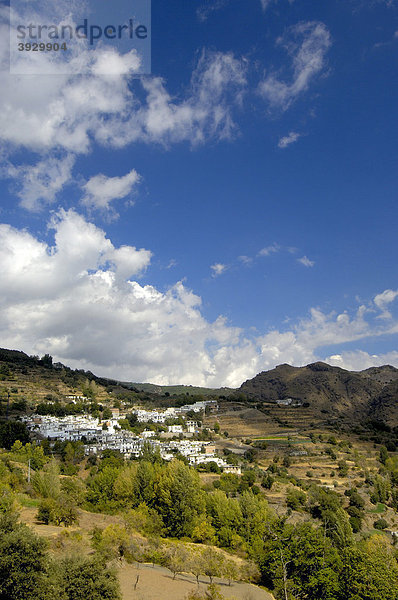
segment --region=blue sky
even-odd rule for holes
[[[354,370],[387,363],[398,366],[397,212],[398,1],[375,0],[202,0],[152,0],[151,33],[152,74],[140,77],[140,58],[134,48],[103,42],[91,49],[72,43],[70,65],[80,71],[61,72],[50,53],[42,54],[39,73],[32,51],[18,53],[25,75],[9,75],[8,8],[2,4],[0,121],[1,155],[0,268],[0,345],[35,354],[49,353],[66,364],[124,380],[236,386],[259,372],[284,362],[300,365],[319,360]],[[50,1],[40,7],[42,22],[81,22],[91,5]],[[119,13],[130,17],[132,3],[118,0]],[[11,3],[12,14],[23,20],[22,0]]]

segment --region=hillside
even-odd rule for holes
[[[295,367],[285,364],[261,373],[243,383],[238,390],[227,388],[212,389],[193,386],[160,386],[148,383],[137,383],[123,382],[99,377],[88,371],[71,369],[60,363],[53,364],[51,356],[46,355],[40,359],[15,350],[0,349],[0,407],[3,400],[3,413],[9,395],[10,407],[23,409],[41,402],[70,402],[69,396],[84,396],[93,401],[104,404],[121,400],[164,406],[184,403],[211,396],[226,401],[255,401],[263,405],[264,410],[270,411],[270,416],[278,419],[279,413],[283,407],[285,423],[297,426],[313,420],[327,424],[337,420],[356,425],[368,420],[382,421],[393,427],[398,425],[398,369],[392,366],[373,367],[360,372],[352,372],[320,362],[301,367]],[[291,402],[290,406],[278,406],[285,401]]]
[[[175,396],[161,388],[152,393],[57,364],[47,355],[40,359],[13,350],[0,352],[0,422],[4,435],[0,452],[0,485],[2,492],[0,511],[0,570],[6,562],[5,581],[20,581],[17,594],[6,597],[31,600],[42,598],[136,600],[283,600],[288,588],[311,600],[329,597],[339,600],[387,599],[398,596],[398,569],[391,532],[398,531],[398,460],[396,435],[386,423],[395,413],[398,382],[394,368],[388,366],[356,374],[318,362],[298,369],[284,364],[247,382],[233,396],[218,398],[218,410],[203,414],[203,430],[194,434],[204,456],[204,440],[215,448],[211,463],[205,466],[180,454],[164,457],[155,449],[146,447],[137,456],[109,448],[91,454],[87,440],[66,440],[17,438],[22,431],[13,420],[42,402],[49,404],[42,408],[104,412],[106,407],[121,407],[131,412],[136,401],[158,408],[170,403],[188,403],[200,396],[185,393]],[[362,582],[364,572],[370,573],[365,595],[358,596],[356,581]],[[10,424],[6,422],[4,401],[9,393]],[[232,472],[214,461],[227,456]],[[285,564],[291,565],[285,581],[280,575]],[[71,400],[68,396],[86,394],[84,400]],[[43,577],[35,580],[38,561]],[[32,594],[20,590],[28,581]],[[57,597],[46,593],[51,589],[61,590]],[[21,553],[24,557],[22,578],[20,573]],[[25,561],[25,546],[32,549]],[[280,406],[278,399],[291,401]],[[156,444],[163,442],[159,431]]]
[[[235,393],[235,389],[226,387],[218,388],[210,388],[188,385],[166,385],[162,386],[150,383],[123,382],[123,385],[131,386],[140,391],[158,394],[163,394],[167,393],[176,395],[185,394],[191,394],[207,396],[220,395],[228,396]]]
[[[362,371],[358,372],[358,374],[365,378],[375,381],[383,386],[398,380],[398,369],[390,365],[385,365],[380,367],[372,367]]]
[[[308,409],[316,417],[329,415],[353,422],[367,418],[380,419],[395,426],[398,420],[398,370],[391,366],[375,367],[362,372],[352,372],[318,362],[304,367],[294,367],[284,364],[269,371],[263,372],[242,384],[239,390],[250,399],[260,401],[266,406],[289,399],[300,405],[296,410]]]
[[[60,363],[53,363],[51,356],[47,355],[41,358],[34,356],[29,356],[21,351],[5,349],[0,349],[0,413],[4,414],[6,404],[9,400],[10,410],[21,411],[32,408],[40,403],[64,403],[79,402],[82,396],[90,402],[104,405],[121,401],[167,407],[176,404],[192,403],[204,396],[226,397],[236,391],[226,388],[222,388],[218,390],[189,386],[159,386],[151,384],[134,384],[96,376],[91,372],[78,369],[74,370]]]
[[[394,427],[398,426],[398,378],[384,387],[379,394],[371,401],[369,414],[376,419],[386,423],[390,426]]]
[[[69,396],[86,396],[90,399],[94,399],[98,402],[106,402],[109,398],[109,393],[133,393],[137,391],[130,386],[125,386],[114,380],[106,379],[96,376],[90,372],[82,370],[73,370],[60,363],[53,364],[51,356],[47,355],[41,358],[28,355],[17,350],[0,349],[0,399],[5,400],[9,397],[11,405],[16,403],[49,402],[64,400]]]

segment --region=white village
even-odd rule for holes
[[[86,455],[97,455],[106,450],[119,451],[126,460],[140,458],[148,446],[153,450],[158,450],[162,459],[168,461],[178,456],[185,458],[191,466],[213,463],[225,473],[241,474],[241,466],[230,464],[223,458],[217,455],[215,444],[210,441],[194,439],[201,432],[198,421],[187,418],[187,413],[195,413],[199,416],[206,410],[218,411],[218,404],[213,400],[205,400],[194,404],[177,407],[170,407],[164,410],[147,410],[137,407],[128,412],[136,415],[138,423],[165,425],[165,432],[147,428],[138,434],[122,428],[120,421],[127,415],[118,408],[109,409],[112,415],[108,420],[90,415],[70,415],[62,417],[34,414],[23,418],[32,434],[51,441],[84,441]],[[165,424],[169,421],[179,417],[183,424]],[[84,400],[84,396],[68,397],[69,401]]]

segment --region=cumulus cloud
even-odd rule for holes
[[[237,130],[233,114],[236,107],[240,107],[245,90],[247,64],[230,53],[203,51],[193,71],[190,83],[180,97],[170,95],[163,79],[159,77],[135,79],[131,77],[139,71],[140,62],[135,49],[122,55],[115,47],[99,46],[93,51],[88,50],[77,42],[71,46],[71,56],[68,73],[49,56],[55,53],[42,53],[40,67],[44,73],[56,73],[56,77],[46,74],[35,74],[33,53],[17,53],[24,77],[9,74],[8,8],[0,7],[0,86],[3,91],[0,100],[0,140],[3,145],[3,157],[9,159],[1,174],[14,179],[16,192],[24,208],[36,210],[53,201],[70,179],[73,165],[79,155],[89,153],[95,145],[111,148],[123,148],[136,142],[167,146],[185,141],[192,145],[202,144],[211,139],[216,141],[233,137]],[[108,210],[112,201],[129,194],[138,181],[138,175],[133,171],[124,177],[111,179],[100,173],[85,184],[83,204],[89,207]],[[13,165],[11,161],[15,152],[22,149],[32,151],[40,156],[35,165]],[[51,0],[42,7],[43,12],[54,9],[53,19],[64,13],[67,2],[55,3]],[[74,1],[70,6],[70,14],[81,9]]]
[[[52,203],[65,184],[71,181],[71,172],[76,158],[70,154],[61,158],[51,157],[42,160],[33,165],[25,165],[15,166],[10,164],[1,171],[6,177],[14,179],[16,187],[16,194],[21,200],[21,206],[30,211],[35,211],[39,210],[43,203]]]
[[[382,354],[371,354],[360,350],[355,351],[347,351],[340,354],[328,356],[325,361],[334,366],[341,367],[348,370],[359,371],[372,367],[382,366],[387,364],[394,365],[398,365],[398,351],[393,351]]]
[[[283,149],[296,142],[301,136],[301,134],[291,131],[288,135],[281,138],[280,139],[278,143],[278,148]]]
[[[272,107],[285,111],[299,96],[307,90],[312,80],[324,70],[326,53],[331,45],[330,33],[324,24],[320,22],[303,22],[289,28],[286,34],[277,40],[277,44],[285,49],[291,58],[293,73],[291,83],[281,80],[277,74],[271,73],[259,84],[259,93],[269,102]]]
[[[212,275],[213,277],[217,277],[224,273],[227,269],[228,268],[227,265],[220,263],[216,263],[212,265],[211,264]]]
[[[74,58],[79,76],[60,72],[57,76],[39,75],[11,76],[8,71],[9,52],[7,23],[3,7],[3,21],[0,25],[0,84],[3,91],[0,100],[0,138],[11,150],[22,147],[37,152],[63,151],[77,154],[88,153],[94,143],[112,147],[123,147],[134,142],[166,144],[186,141],[192,144],[199,144],[209,138],[224,139],[233,135],[235,128],[232,112],[234,106],[239,103],[246,84],[246,63],[234,57],[232,53],[203,52],[193,73],[191,81],[183,98],[172,98],[160,77],[143,78],[131,81],[131,76],[136,74],[139,64],[135,50],[121,55],[115,48],[99,47],[94,52],[80,49]]]
[[[49,353],[69,366],[89,369],[99,374],[124,380],[151,381],[161,384],[178,382],[214,386],[222,385],[237,386],[260,371],[284,362],[299,365],[325,358],[321,351],[323,346],[335,346],[342,359],[336,359],[336,351],[329,359],[342,366],[366,367],[379,361],[398,364],[395,354],[374,358],[364,354],[351,355],[344,352],[344,344],[398,333],[398,319],[380,320],[374,317],[376,311],[383,312],[374,301],[368,307],[360,305],[355,313],[325,313],[319,309],[311,308],[309,315],[284,331],[274,330],[254,338],[246,336],[242,330],[230,326],[222,316],[212,322],[206,320],[201,311],[201,299],[179,281],[166,291],[160,291],[148,284],[141,284],[137,278],[150,266],[151,252],[131,246],[115,247],[103,231],[70,209],[55,214],[49,224],[49,233],[54,236],[49,244],[25,231],[4,224],[0,225],[0,278],[2,282],[2,293],[0,299],[0,334],[3,345],[36,354]]]
[[[125,198],[131,194],[133,189],[140,180],[139,174],[134,169],[125,175],[120,177],[108,177],[102,174],[97,175],[92,177],[83,185],[84,195],[81,202],[88,207],[105,210],[109,209],[110,204],[113,200]]]
[[[313,267],[315,264],[315,262],[310,260],[307,256],[303,256],[303,257],[297,259],[297,262],[308,268]]]

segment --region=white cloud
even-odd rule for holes
[[[288,135],[281,138],[280,139],[278,143],[278,148],[283,149],[296,142],[301,136],[301,134],[291,131]]]
[[[213,277],[217,277],[224,273],[227,269],[228,268],[227,265],[219,263],[214,263],[216,264],[211,265],[212,275]]]
[[[301,263],[303,265],[308,268],[313,267],[315,264],[315,262],[310,260],[307,256],[303,256],[303,257],[297,259],[297,262]]]
[[[14,179],[17,186],[17,195],[21,200],[21,206],[30,211],[38,211],[43,203],[51,203],[55,201],[56,196],[71,179],[72,170],[75,160],[73,155],[69,154],[61,158],[50,157],[42,160],[34,165],[21,165],[16,167],[11,165],[3,169],[3,174]]]
[[[271,254],[279,252],[281,249],[281,248],[277,243],[273,243],[272,245],[265,247],[258,252],[258,256],[270,256]]]
[[[81,203],[88,207],[105,210],[109,209],[110,204],[113,200],[125,198],[132,193],[133,189],[140,180],[139,174],[134,169],[125,175],[120,177],[108,177],[102,174],[97,175],[92,177],[83,185],[84,195]]]
[[[215,53],[203,52],[191,79],[191,91],[187,98],[179,103],[173,102],[160,78],[155,78],[143,80],[143,86],[147,95],[147,104],[137,113],[141,136],[146,141],[165,143],[178,142],[186,140],[194,144],[199,144],[210,138],[222,139],[229,138],[234,134],[236,128],[232,116],[232,106],[241,103],[246,83],[246,62],[235,59],[232,53]],[[134,140],[137,135],[135,128],[136,122],[131,122],[131,128],[120,131]]]
[[[323,346],[336,346],[336,352],[326,359],[344,366],[362,368],[385,361],[398,365],[398,357],[393,353],[374,357],[358,352],[354,355],[344,351],[344,344],[390,335],[398,334],[398,320],[393,318],[382,321],[374,318],[375,310],[383,311],[374,302],[369,309],[361,305],[353,315],[346,312],[326,314],[317,308],[310,309],[309,316],[284,331],[274,330],[249,340],[240,329],[232,327],[221,316],[213,322],[206,321],[201,312],[201,299],[179,282],[164,293],[149,285],[142,285],[134,279],[150,265],[150,251],[127,246],[115,247],[104,232],[73,211],[61,211],[51,220],[50,229],[54,234],[54,242],[50,246],[24,230],[18,230],[8,225],[0,225],[0,278],[2,282],[2,293],[0,297],[0,334],[3,346],[21,349],[34,354],[49,353],[66,364],[124,380],[151,381],[161,384],[178,382],[213,386],[224,385],[237,386],[260,371],[284,362],[300,365],[326,358],[321,351]]]
[[[375,296],[374,300],[374,304],[376,305],[378,309],[382,311],[378,318],[389,319],[393,318],[391,314],[387,308],[398,296],[398,290],[393,290],[389,289]]]
[[[237,131],[233,116],[234,109],[241,106],[246,84],[246,62],[235,58],[232,53],[202,51],[190,81],[181,97],[170,95],[161,77],[131,79],[140,66],[135,50],[121,55],[115,48],[97,47],[95,52],[73,47],[72,57],[78,76],[60,71],[56,76],[36,75],[13,76],[9,74],[8,9],[0,6],[0,86],[3,91],[0,98],[0,140],[3,145],[3,155],[10,161],[16,150],[32,151],[40,155],[36,165],[7,165],[2,174],[18,181],[17,193],[26,209],[37,210],[45,203],[51,203],[69,180],[75,157],[90,152],[95,143],[110,148],[122,148],[136,142],[168,146],[173,143],[187,142],[193,145],[205,143],[208,139],[219,140],[231,138]],[[126,178],[106,179],[100,174],[86,183],[84,202],[88,207],[107,209],[114,198],[119,198],[134,178],[132,172]],[[63,14],[57,4],[50,0],[42,10],[54,9],[54,14]],[[48,72],[54,73],[54,66],[48,53],[42,60],[49,61]],[[30,72],[32,57],[27,56],[26,73]]]
[[[238,260],[245,265],[249,265],[253,262],[253,258],[245,255],[242,255],[238,257]]]
[[[3,21],[0,25],[0,84],[2,91],[0,102],[0,139],[11,149],[24,148],[41,153],[59,150],[80,154],[89,152],[94,142],[111,147],[123,147],[134,142],[167,144],[186,141],[192,144],[199,144],[210,138],[218,140],[231,137],[236,129],[232,115],[233,107],[240,103],[246,83],[246,63],[235,58],[232,53],[202,52],[183,99],[172,98],[160,76],[130,80],[138,67],[137,56],[134,50],[121,56],[115,48],[98,47],[94,52],[80,50],[75,57],[81,75],[61,74],[54,76],[39,75],[11,76],[8,72],[9,53],[7,16],[3,7]]]
[[[170,269],[176,267],[178,263],[176,259],[172,258],[169,262],[166,267],[166,269]]]
[[[330,32],[322,22],[302,22],[288,29],[287,34],[278,39],[278,45],[283,46],[292,58],[293,75],[291,83],[287,83],[279,78],[276,74],[270,74],[259,84],[259,93],[274,107],[283,110],[287,110],[297,97],[307,90],[313,79],[322,72],[325,66],[325,55],[331,44]]]
[[[359,371],[372,367],[382,366],[388,364],[398,366],[398,351],[393,351],[382,354],[370,354],[360,350],[355,351],[347,351],[340,354],[330,356],[325,359],[330,365],[341,367],[348,370]]]

